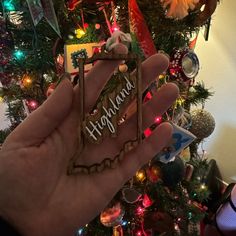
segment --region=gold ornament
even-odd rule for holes
[[[122,73],[124,73],[128,71],[128,66],[126,64],[123,64],[119,65],[119,71]]]
[[[215,122],[214,118],[208,111],[201,109],[197,109],[191,112],[192,124],[189,131],[195,135],[199,140],[206,138],[211,135],[215,128]]]
[[[2,98],[4,97],[0,96],[0,103],[2,103],[4,99]]]

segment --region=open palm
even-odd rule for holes
[[[46,102],[33,113],[9,135],[2,148],[0,159],[0,215],[12,224],[24,235],[36,236],[40,235],[49,236],[53,235],[62,236],[74,235],[77,228],[87,223],[95,217],[109,202],[126,181],[131,178],[137,169],[147,162],[166,145],[171,136],[172,130],[171,125],[164,123],[158,127],[152,135],[144,140],[137,148],[126,154],[124,160],[114,169],[108,169],[100,173],[88,175],[67,175],[68,163],[74,155],[78,144],[77,129],[79,125],[79,87],[73,88],[68,79],[64,79]],[[118,139],[106,138],[101,145],[87,144],[78,161],[82,164],[87,165],[102,161],[105,157],[111,157],[118,153],[124,142],[134,137],[135,125],[135,114],[120,126],[118,132]],[[91,110],[97,99],[104,85],[120,62],[108,61],[101,61],[96,64],[86,77],[86,101],[85,108],[87,112]],[[143,129],[149,127],[153,122],[155,117],[164,113],[171,105],[178,95],[178,88],[173,84],[166,84],[160,89],[151,101],[143,105]],[[162,54],[158,54],[151,57],[142,64],[143,84],[143,90],[161,73],[168,67],[168,58]],[[120,44],[115,49],[116,53],[126,53],[126,48]]]

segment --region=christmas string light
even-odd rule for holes
[[[7,0],[3,1],[3,7],[4,7],[6,11],[15,11],[15,7],[13,3],[12,4],[12,0]]]

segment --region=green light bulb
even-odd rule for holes
[[[14,57],[19,60],[23,59],[24,58],[24,54],[23,51],[19,50],[16,50],[14,53]]]
[[[5,0],[3,3],[3,5],[7,12],[8,11],[14,11],[15,10],[15,6],[13,5],[12,0]]]

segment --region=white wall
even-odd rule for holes
[[[208,138],[204,144],[204,148],[207,152],[210,158],[216,159],[224,178],[228,182],[232,182],[232,177],[236,175],[236,91],[236,31],[235,27],[236,17],[235,11],[236,7],[236,0],[221,0],[221,3],[213,16],[209,41],[205,42],[202,35],[198,38],[197,46],[195,51],[199,58],[201,65],[201,69],[197,80],[204,80],[206,87],[211,87],[215,94],[206,104],[206,109],[215,117],[216,123],[216,128],[213,134]]]

